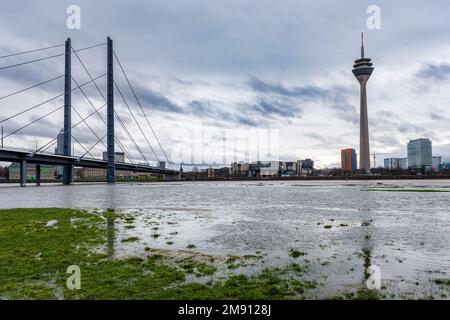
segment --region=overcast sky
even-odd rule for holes
[[[373,59],[375,70],[368,84],[369,123],[371,151],[377,153],[377,164],[381,166],[383,157],[406,156],[406,144],[409,139],[424,137],[433,140],[433,153],[450,161],[450,26],[448,1],[296,1],[234,0],[110,1],[16,1],[3,2],[0,14],[0,55],[62,43],[69,36],[75,49],[104,42],[109,35],[114,41],[114,47],[169,158],[178,163],[229,163],[235,160],[290,160],[313,158],[318,167],[339,166],[341,147],[359,148],[359,87],[351,72],[353,62],[360,52],[360,32],[365,31],[366,55]],[[7,94],[63,74],[63,56],[55,59],[0,71],[0,97]],[[6,139],[4,144],[27,148],[36,143],[41,146],[53,139],[62,127],[62,110]],[[62,78],[53,82],[14,97],[0,100],[0,120],[61,93],[63,86]],[[163,161],[164,157],[116,64],[115,69],[116,80],[158,157]],[[116,109],[148,160],[156,159],[116,91]],[[94,77],[102,75],[106,68],[106,49],[104,45],[78,54]],[[62,99],[57,100],[4,123],[6,134],[62,105]],[[81,30],[69,30],[66,25],[68,6],[73,4],[81,7]],[[368,5],[378,5],[381,10],[381,30],[368,30],[366,25]],[[98,140],[83,123],[73,130],[74,137],[88,148]],[[62,52],[63,46],[52,50],[0,60],[2,66]],[[73,105],[80,114],[87,115],[94,110],[78,90],[73,95]],[[143,158],[116,123],[116,133],[134,159]],[[84,87],[96,109],[105,103],[93,85]],[[73,76],[80,84],[90,79],[73,56]],[[107,130],[98,116],[87,120],[100,138]],[[99,156],[104,147],[100,144],[92,150],[93,156]],[[98,79],[98,86],[105,92],[105,77]],[[76,154],[84,154],[84,150],[76,144]],[[74,112],[73,123],[80,121]]]

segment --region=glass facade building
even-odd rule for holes
[[[421,139],[410,140],[407,146],[408,160],[408,167],[412,169],[419,169],[424,168],[427,170],[431,170],[432,166],[432,144],[430,140],[421,138]]]

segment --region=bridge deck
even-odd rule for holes
[[[0,148],[0,161],[9,162],[19,162],[25,159],[27,163],[36,164],[59,165],[61,166],[72,165],[79,167],[83,167],[107,169],[107,161],[98,159],[87,158],[83,158],[72,156],[65,156],[47,153],[34,153],[27,150],[7,147],[9,148]],[[178,174],[178,171],[163,168],[140,164],[122,163],[116,163],[114,167],[118,170],[126,170],[138,172],[147,172],[159,174],[166,174],[173,175]]]

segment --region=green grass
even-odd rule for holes
[[[383,298],[383,295],[378,292],[380,291],[370,290],[359,290],[355,292],[349,292],[336,295],[329,298],[331,300],[379,300]]]
[[[306,253],[293,249],[291,249],[289,253],[290,256],[294,258],[298,258],[298,257],[306,255],[304,254]]]
[[[129,238],[122,239],[121,242],[135,242],[139,240],[139,238],[137,237],[127,237]]]
[[[69,209],[9,209],[0,211],[0,297],[6,299],[203,299],[277,299],[301,297],[306,291],[316,287],[316,283],[305,280],[303,276],[307,269],[299,264],[293,264],[283,269],[266,269],[259,273],[250,276],[240,275],[233,275],[218,279],[213,278],[218,268],[211,263],[213,259],[206,261],[192,258],[173,261],[153,249],[142,250],[142,257],[132,257],[125,259],[114,259],[109,245],[114,244],[115,234],[114,219],[132,220],[113,213],[92,213]],[[70,265],[79,265],[81,272],[81,290],[71,290],[67,288],[66,283],[69,276],[66,272]],[[189,274],[199,277],[213,277],[207,284],[186,281]],[[58,220],[52,227],[45,226],[49,220]],[[232,258],[230,264],[236,261]]]
[[[434,281],[437,285],[441,285],[450,286],[450,279],[435,279]]]

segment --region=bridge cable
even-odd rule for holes
[[[94,158],[92,154],[79,142],[81,141],[79,141],[72,135],[71,135],[74,140],[82,147],[83,150],[84,148],[85,152],[86,152],[93,158]]]
[[[127,157],[131,162],[133,165],[134,163],[134,162],[129,155],[129,153],[125,148],[121,142],[119,141],[117,137],[114,137],[116,142],[121,150],[125,153]],[[94,111],[96,109],[92,102],[86,94],[84,90],[81,87],[80,90]],[[99,112],[97,110],[97,114],[106,126],[107,123],[106,122]],[[78,83],[74,77],[72,75],[72,79],[78,87]],[[95,80],[93,83],[95,84]],[[106,147],[104,144],[103,145]]]
[[[40,103],[39,104],[29,108],[14,115],[9,117],[2,120],[0,120],[0,124],[7,121],[12,119],[27,112],[39,107],[47,103],[57,99],[65,95],[63,94],[65,93],[61,94],[60,94],[52,98]],[[71,90],[72,92],[94,81],[95,80],[91,80],[82,84]],[[106,75],[106,73],[102,75],[97,77],[96,79],[98,79]]]
[[[100,89],[87,68],[77,53],[78,50],[74,50],[72,46],[72,51],[75,55],[77,59],[82,66],[86,73],[93,82],[94,85],[99,93],[102,97],[105,102],[107,102],[107,100]],[[116,112],[115,115],[116,117],[119,121],[119,123],[125,132],[129,137],[131,136],[120,117]],[[125,154],[130,153],[125,150],[125,149],[124,145],[115,137],[116,142]],[[128,155],[127,157],[134,165],[134,161],[132,160],[130,155]],[[99,115],[103,122],[106,124],[106,121]],[[92,107],[93,106],[91,102],[88,100]],[[139,154],[143,155],[142,150]],[[143,157],[146,162],[146,159],[144,155]],[[134,140],[132,137],[130,140]],[[135,142],[133,143],[137,146]]]
[[[56,143],[57,138],[55,138],[53,139],[43,146],[35,151],[33,152],[36,153],[41,150],[43,151],[47,150],[49,147],[55,143]],[[93,115],[98,111],[104,108],[107,104],[104,104],[103,106],[97,109],[96,110],[96,111],[89,114],[89,115],[83,118],[83,120],[85,120],[92,116]],[[79,122],[72,126],[71,129],[73,129],[83,122],[83,121],[79,121]]]
[[[125,131],[129,138],[133,143],[142,157],[143,157],[144,161],[148,162],[148,161],[141,149],[138,145],[135,140],[131,135],[131,134],[120,117],[116,111],[114,111],[116,118],[119,122],[119,123]]]
[[[138,122],[134,114],[126,100],[116,82],[114,80],[114,84],[119,93],[123,100],[128,110],[132,116],[139,129],[144,137],[148,145],[155,156],[157,161],[160,162],[160,161],[158,157],[145,134]]]
[[[94,135],[98,140],[100,140],[100,138],[97,134],[87,122],[88,121],[84,120],[80,113],[78,112],[76,108],[72,105],[72,108],[81,120],[88,128]],[[103,141],[99,141],[103,144],[104,147],[106,147],[105,143]]]
[[[46,60],[58,57],[63,56],[66,54],[64,53],[60,53],[62,54],[58,54],[32,60],[19,63],[11,65],[0,67],[0,71],[3,70],[11,68],[28,64],[32,63]],[[79,52],[87,50],[107,44],[105,43],[101,43],[103,44],[99,44],[83,48],[75,50],[73,51],[78,52]]]
[[[72,104],[72,108],[84,123],[90,130],[95,136],[98,140],[94,146],[101,142],[106,149],[107,147],[103,141],[104,137],[102,138],[100,138],[92,128],[83,118],[74,106]],[[129,153],[127,152],[119,146],[125,154]],[[131,161],[132,161],[131,159],[127,154],[128,159]],[[94,110],[96,110],[95,107]],[[83,154],[82,158],[84,156]],[[134,164],[134,162],[131,163]]]
[[[0,70],[3,70],[11,68],[28,64],[32,63],[46,60],[62,56],[66,55],[63,53],[61,54],[59,54],[46,57],[42,58],[40,58],[29,61],[19,63],[7,66],[0,67]]]
[[[86,153],[85,153],[80,157],[82,158],[96,146],[97,146],[98,143],[104,140],[107,135],[106,133],[101,139],[101,140],[98,141],[88,149]]]
[[[147,116],[137,96],[133,87],[130,82],[122,65],[115,51],[113,51],[114,56],[131,90],[141,110],[144,115],[147,122],[152,131],[154,136],[166,159],[169,165],[170,165],[173,169],[172,164],[168,158],[166,153],[161,144]]]
[[[74,50],[72,46],[72,52],[76,53],[79,52],[80,52],[94,48],[106,45],[108,43],[104,42],[106,43],[101,43],[99,44],[86,47],[75,50]]]
[[[31,53],[45,50],[50,49],[51,49],[64,46],[66,44],[61,44],[57,45],[35,49],[21,52],[0,56],[0,59],[5,58],[21,55]]]
[[[15,92],[4,96],[0,97],[0,100],[2,100],[4,99],[15,95],[29,90],[37,87],[48,83],[58,79],[64,77],[64,75],[60,75],[60,76],[55,77],[51,79],[41,82],[37,84],[21,90]]]
[[[15,130],[3,137],[5,139],[12,135],[13,135],[31,125],[43,119],[61,109],[65,106],[63,105],[59,107],[44,115],[25,125],[20,128]]]

